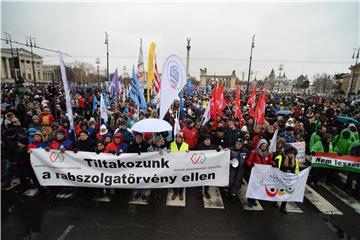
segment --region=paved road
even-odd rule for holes
[[[235,204],[220,193],[219,189],[214,187],[210,190],[212,197],[211,201],[198,198],[198,190],[193,188],[186,189],[186,199],[182,202],[178,201],[174,202],[167,201],[168,190],[162,190],[162,198],[160,202],[153,201],[151,194],[148,201],[133,200],[133,190],[121,190],[108,202],[92,201],[90,196],[86,193],[80,193],[72,199],[58,199],[55,195],[30,197],[15,194],[11,191],[2,191],[2,239],[34,239],[39,240],[62,239],[204,239],[324,239],[360,239],[360,229],[359,224],[360,202],[342,191],[341,183],[321,186],[314,189],[307,186],[304,203],[295,203],[288,206],[289,213],[284,216],[268,202],[260,201],[258,207],[249,208],[243,200],[243,195],[247,187],[243,184],[240,201]],[[8,206],[8,202],[14,202],[13,208]]]

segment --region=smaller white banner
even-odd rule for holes
[[[287,173],[280,171],[280,170],[269,165],[264,165],[256,164],[252,169],[248,187],[246,193],[246,197],[249,198],[264,200],[269,201],[282,201],[303,202],[304,192],[308,175],[309,173],[309,168],[302,171],[298,174]]]
[[[297,149],[298,153],[296,157],[297,160],[301,162],[305,161],[305,142],[296,142],[294,143],[290,143],[290,145],[291,145]]]

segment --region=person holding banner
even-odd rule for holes
[[[275,159],[273,165],[279,169],[281,171],[288,173],[292,173],[297,174],[300,172],[299,167],[299,163],[297,159],[296,158],[297,153],[297,149],[294,147],[290,145],[285,145],[284,152],[284,154],[278,155]],[[286,206],[287,202],[282,202],[280,207],[280,211],[284,214],[287,214]]]
[[[209,135],[205,135],[202,143],[201,143],[194,149],[197,150],[215,150],[220,151],[220,147],[219,149],[216,145],[212,144],[211,140],[211,136]],[[204,197],[210,200],[211,196],[209,193],[209,186],[203,186],[205,187],[200,187],[199,196],[198,194],[199,198],[202,198]]]
[[[251,168],[254,164],[260,164],[273,165],[272,156],[272,154],[273,153],[269,152],[268,146],[269,146],[267,141],[265,139],[261,139],[258,144],[256,148],[257,149],[252,150],[246,162],[249,167]],[[248,201],[249,207],[256,206],[257,206],[255,199],[253,199],[249,198]]]
[[[143,152],[147,152],[150,145],[146,142],[144,140],[143,134],[139,132],[135,132],[134,136],[135,135],[133,143],[129,145],[128,150],[127,148],[127,153],[138,153],[139,155]],[[146,200],[147,198],[147,196],[145,194],[145,190],[143,189],[136,189],[135,192],[135,199],[140,198],[140,196],[142,200]]]
[[[175,141],[173,141],[170,145],[170,151],[173,152],[188,152],[189,150],[189,146],[188,144],[184,142],[183,134],[182,132],[178,132],[175,136]],[[178,195],[181,202],[184,198],[183,194],[184,188],[174,188],[173,190],[173,194],[171,198],[173,200],[175,200]]]
[[[237,138],[234,145],[230,149],[230,160],[234,162],[230,167],[229,185],[228,188],[223,189],[229,194],[229,195],[234,203],[237,203],[239,199],[239,193],[243,179],[245,171],[245,167],[246,161],[249,155],[249,151],[245,146],[244,148],[243,142],[241,138]]]
[[[335,153],[334,149],[333,151],[332,139],[332,135],[328,133],[322,133],[321,136],[321,140],[317,141],[311,148],[310,151],[312,155],[316,152],[322,152]],[[322,170],[318,168],[314,168],[311,170],[310,181],[310,186],[315,187],[317,186],[317,184],[321,177],[321,172]]]

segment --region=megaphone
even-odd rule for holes
[[[230,164],[233,168],[237,168],[239,165],[239,160],[236,158],[232,158],[234,159],[230,160]]]

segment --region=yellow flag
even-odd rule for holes
[[[149,49],[148,60],[147,77],[147,102],[150,102],[150,91],[152,82],[154,79],[154,63],[155,53],[156,43],[154,42],[152,42]]]

